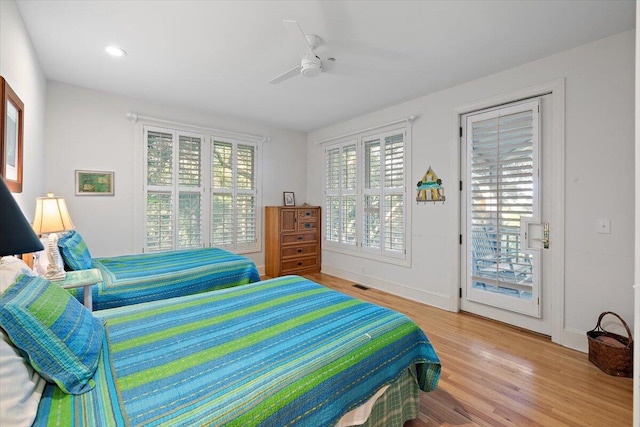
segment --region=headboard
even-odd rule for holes
[[[33,267],[34,257],[32,253],[24,253],[26,254],[22,254],[21,258],[29,267],[29,268],[33,269]]]

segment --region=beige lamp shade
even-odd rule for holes
[[[46,234],[72,230],[74,229],[74,225],[70,217],[65,201],[63,197],[56,197],[50,192],[47,197],[40,197],[36,199],[36,203],[35,216],[33,226],[34,231],[38,234]]]

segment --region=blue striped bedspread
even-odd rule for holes
[[[186,297],[106,310],[95,314],[106,321],[109,351],[104,353],[97,376],[95,389],[81,396],[65,395],[53,385],[47,385],[35,425],[94,426],[112,425],[215,426],[332,426],[347,412],[364,403],[381,387],[394,381],[409,367],[414,366],[418,383],[423,391],[435,389],[440,373],[440,363],[437,354],[420,328],[404,315],[342,294],[297,276],[286,277]]]
[[[201,248],[197,249],[131,255],[93,259],[93,267],[99,269],[102,274],[104,281],[92,288],[93,310],[99,310],[199,293],[259,281],[260,277],[256,266],[249,258],[217,248]],[[72,292],[81,302],[84,297],[83,288],[79,288]]]

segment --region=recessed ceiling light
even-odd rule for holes
[[[112,46],[109,46],[105,47],[105,51],[111,55],[114,56],[119,57],[126,56],[126,52],[122,49],[116,46],[110,45]]]

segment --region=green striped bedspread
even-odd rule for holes
[[[131,255],[93,259],[93,267],[101,271],[104,281],[92,287],[93,310],[99,310],[199,293],[259,281],[260,277],[256,266],[249,258],[217,248],[200,248],[198,249]],[[78,288],[72,292],[81,302],[84,297],[84,288]]]
[[[440,373],[440,363],[435,351],[420,328],[404,315],[342,294],[297,276],[285,277],[186,297],[106,310],[95,314],[106,321],[109,346],[104,352],[96,378],[97,388],[80,396],[65,395],[52,384],[46,387],[35,425],[87,426],[140,425],[195,426],[201,425],[258,426],[332,426],[347,412],[368,400],[381,386],[394,382],[409,366],[414,368],[420,389],[427,391],[435,389]]]

